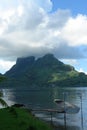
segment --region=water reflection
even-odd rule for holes
[[[66,127],[59,125],[61,126],[56,127],[55,130],[81,130],[80,127],[76,126],[68,126],[65,128]]]
[[[80,97],[81,93],[82,95],[83,116],[83,124],[84,130],[86,130],[87,128],[87,102],[86,104],[87,98],[87,90],[86,86],[85,88],[62,88],[54,87],[56,88],[52,88],[40,90],[29,90],[29,88],[23,89],[17,88],[19,89],[2,89],[4,96],[5,99],[10,105],[14,103],[21,103],[25,105],[30,108],[43,108],[41,109],[50,108],[57,109],[57,105],[54,103],[54,99],[57,98],[63,99],[64,97],[64,92],[66,95],[65,100],[78,106],[81,108],[81,100]],[[81,121],[81,109],[80,110],[78,114],[67,114],[66,116],[66,120],[67,126],[66,130],[82,130]],[[54,113],[53,116],[53,121],[57,127],[55,130],[59,129],[60,130],[65,130],[64,125],[64,116],[65,115],[61,114]],[[44,113],[40,112],[42,113],[37,113],[38,117],[39,116],[43,115],[41,116],[43,117],[49,121],[50,121],[50,115],[48,113]]]

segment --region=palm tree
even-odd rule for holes
[[[5,107],[8,107],[8,105],[4,100],[2,97],[3,97],[3,94],[0,90],[0,104]]]
[[[3,97],[3,93],[4,92],[0,91],[0,104],[5,107],[8,107],[8,105],[4,100],[2,97]],[[1,82],[6,79],[5,77],[0,74],[0,82]]]

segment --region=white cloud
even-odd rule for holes
[[[2,73],[2,74],[6,71],[10,69],[15,63],[15,62],[6,61],[0,60],[0,73]]]
[[[83,68],[82,68],[81,68],[77,71],[85,73],[86,75],[87,73]]]
[[[66,64],[74,65],[78,65],[79,64],[77,60],[75,59],[63,59],[62,61]]]
[[[49,19],[48,25],[47,26],[52,29],[56,31],[58,31],[60,29],[61,31],[62,27],[64,27],[68,20],[70,16],[70,10],[68,10],[58,9],[57,11],[52,13],[48,15]]]
[[[52,7],[52,3],[51,0],[25,0],[27,1],[23,0],[20,0],[20,4],[21,3],[26,6],[25,7],[29,6],[27,7],[31,8],[29,7],[33,8],[31,7],[36,7],[36,6],[40,8],[42,8],[47,12],[51,11]]]
[[[71,10],[64,10],[58,9],[58,10],[54,12],[50,12],[52,9],[52,4],[51,0],[23,0],[17,0],[14,2],[7,0],[8,1],[3,0],[3,9],[1,9],[0,14],[0,57],[4,60],[16,60],[17,57],[26,56],[31,55],[40,56],[46,53],[51,53],[55,54],[58,58],[66,59],[84,58],[84,53],[81,51],[79,46],[83,45],[87,45],[87,17],[86,15],[82,15],[80,14],[75,17],[71,16],[70,11]],[[4,4],[7,8],[5,10]],[[6,2],[7,3],[8,2],[9,3],[5,5]],[[7,7],[11,6],[10,7],[10,8]]]
[[[86,15],[82,15],[80,14],[75,17],[76,18],[70,17],[69,19],[64,27],[61,32],[62,38],[63,38],[67,41],[70,46],[76,46],[83,45],[87,45],[87,16]]]
[[[4,31],[4,35],[1,36],[0,43],[1,49],[0,53],[3,58],[8,59],[16,58],[20,56],[35,55],[40,55],[51,52],[52,54],[54,50],[55,52],[55,47],[58,49],[61,43],[60,34],[60,28],[59,23],[61,23],[61,28],[62,28],[69,17],[69,12],[67,9],[66,11],[62,10],[57,11],[55,14],[47,14],[45,10],[34,5],[34,9],[30,7],[26,8],[22,4],[21,11],[18,7],[19,10],[14,11],[14,12],[10,17],[9,15],[9,19],[7,23],[7,27],[5,33]],[[56,18],[56,21],[57,22],[52,21],[52,18]],[[20,13],[17,12],[17,11],[21,12],[21,16]],[[59,18],[57,20],[56,16],[57,17]]]

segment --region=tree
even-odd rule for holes
[[[3,97],[3,94],[0,90],[0,104],[5,107],[8,107],[8,105],[4,100],[2,97]]]

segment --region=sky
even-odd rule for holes
[[[31,56],[40,57],[48,53],[51,53],[55,55],[55,57],[67,64],[73,65],[78,72],[85,72],[87,75],[87,0],[72,0],[74,1],[66,0],[4,0],[0,0],[0,73],[4,74],[7,71],[16,63],[16,59],[19,57],[24,57]]]

